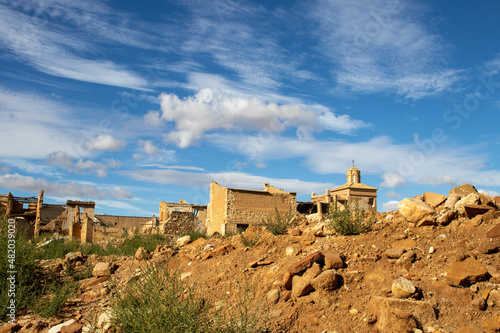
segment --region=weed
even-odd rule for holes
[[[64,282],[60,279],[56,278],[49,282],[43,295],[39,297],[33,310],[39,314],[43,317],[48,318],[59,314],[66,301],[74,295],[76,291],[78,284],[72,281],[66,281]]]
[[[245,333],[253,333],[266,332],[267,317],[265,317],[266,309],[262,307],[261,301],[256,295],[257,288],[249,284],[247,280],[240,286],[236,304],[227,305],[214,311],[209,298],[205,297],[196,284],[190,284],[181,280],[179,271],[170,271],[166,267],[152,264],[142,270],[140,279],[131,281],[123,289],[111,283],[110,303],[115,319],[115,327],[119,327],[119,332],[137,332],[166,333],[170,332]]]
[[[201,238],[207,239],[209,237],[203,233],[196,231],[191,231],[182,235],[183,236],[189,235],[191,237],[191,241],[193,242],[198,239]]]
[[[15,299],[15,306],[17,314],[33,302],[33,296],[40,293],[36,280],[39,271],[35,260],[37,256],[37,248],[30,243],[22,229],[16,229],[15,235],[8,232],[8,221],[5,217],[5,213],[0,211],[0,290],[0,320],[6,320],[9,312],[7,308],[11,299]],[[10,289],[12,279],[15,279],[14,290]],[[15,296],[11,293],[14,292]]]
[[[153,265],[142,270],[141,279],[132,281],[123,289],[113,287],[111,295],[111,305],[118,324],[123,332],[209,332],[210,321],[202,294],[180,279],[180,273],[176,271],[171,272],[166,267]]]
[[[368,221],[364,221],[365,213],[363,209],[359,209],[357,201],[353,210],[345,203],[342,210],[335,204],[331,203],[329,210],[328,218],[326,222],[327,227],[341,235],[356,235],[368,231],[374,222],[374,214]]]
[[[89,261],[87,262],[86,262],[84,266],[77,272],[73,263],[69,264],[66,269],[66,275],[71,277],[74,281],[78,281],[92,277],[92,273],[93,267],[92,263]],[[70,267],[74,267],[71,270]],[[69,273],[68,269],[70,269]]]
[[[247,247],[252,247],[257,244],[260,239],[260,232],[258,232],[254,237],[253,239],[250,239],[246,237],[243,233],[240,233],[240,239],[243,245],[244,245]]]
[[[228,238],[232,237],[238,234],[237,232],[233,231],[229,231],[228,233],[227,231],[223,237]]]
[[[292,224],[293,220],[295,216],[295,212],[291,209],[287,212],[281,213],[279,212],[277,207],[275,205],[275,213],[273,218],[269,219],[264,219],[263,224],[266,228],[269,231],[275,235],[283,234]]]
[[[223,303],[221,310],[213,320],[216,326],[220,328],[217,332],[238,333],[255,333],[268,332],[269,317],[267,315],[269,311],[268,304],[260,298],[257,294],[258,288],[256,284],[251,282],[245,274],[244,280],[236,282],[238,285],[236,297],[236,303],[229,305],[227,301]]]

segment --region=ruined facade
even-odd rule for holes
[[[68,200],[66,204],[66,219],[63,223],[62,227],[62,231],[67,230],[71,238],[80,240],[83,242],[93,242],[94,226],[95,203],[91,201],[76,201]]]
[[[152,219],[152,217],[125,216],[111,215],[96,215],[94,220],[98,220],[101,224],[101,226],[110,227],[130,229],[135,227],[140,228],[144,225],[148,224]]]
[[[276,213],[276,209],[281,213],[296,212],[296,192],[286,192],[280,189],[275,188],[266,183],[263,191],[238,189],[224,187],[213,181],[210,186],[210,202],[208,206],[206,225],[208,236],[217,232],[223,235],[229,232],[236,232],[238,228],[245,228],[251,225],[260,225],[266,220],[274,218]]]
[[[23,226],[27,231],[27,236],[39,235],[40,231],[44,230],[44,226],[54,220],[61,217],[65,211],[65,205],[58,205],[44,204],[43,201],[44,192],[42,189],[37,197],[17,197],[9,193],[5,195],[0,195],[0,209],[4,210],[7,216],[18,220],[19,225]]]
[[[193,215],[205,225],[206,221],[207,213],[207,206],[203,205],[197,205],[189,204],[185,201],[181,199],[179,203],[168,203],[164,201],[160,201],[159,216],[159,220],[160,224],[165,222],[171,218],[172,212],[186,212],[193,213]]]
[[[161,234],[168,235],[174,237],[178,237],[193,231],[203,232],[203,225],[201,221],[197,219],[195,215],[191,212],[172,211],[169,216],[168,220],[162,223],[160,221],[159,229]]]
[[[325,193],[317,195],[313,192],[311,197],[311,201],[317,204],[317,210],[319,215],[321,215],[328,212],[328,207],[331,203],[339,205],[341,208],[346,203],[350,208],[354,208],[357,204],[360,209],[367,211],[377,211],[377,188],[361,183],[361,174],[359,169],[354,167],[346,171],[347,180],[346,184],[333,189],[327,189]]]

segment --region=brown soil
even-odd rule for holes
[[[256,295],[255,299],[265,311],[274,332],[414,332],[416,328],[426,332],[453,332],[460,328],[473,325],[480,329],[486,321],[499,315],[500,304],[488,299],[489,292],[500,287],[500,263],[496,239],[487,238],[486,232],[500,222],[498,209],[493,219],[476,225],[477,221],[462,217],[453,221],[447,226],[428,226],[418,227],[411,225],[397,212],[377,214],[377,221],[369,232],[355,236],[327,235],[319,238],[310,232],[315,224],[309,224],[304,217],[296,228],[304,232],[299,236],[285,235],[275,236],[264,230],[249,229],[246,233],[248,239],[259,233],[259,242],[250,248],[243,245],[239,235],[198,241],[182,247],[177,252],[151,253],[152,262],[168,262],[168,266],[178,268],[181,273],[192,273],[187,278],[189,283],[196,283],[202,288],[208,299],[215,303],[220,300],[234,301],[245,282]],[[302,297],[286,299],[291,296],[281,284],[288,267],[310,253],[329,250],[344,254],[346,266],[335,271],[342,276],[341,287],[332,291],[314,291]],[[73,318],[83,322],[98,317],[109,304],[106,294],[107,281],[98,281],[92,286],[88,286],[98,278],[94,277],[81,281],[79,295],[67,304],[62,315],[46,323],[51,325]],[[473,256],[489,273],[487,280],[475,283],[470,286],[453,287],[448,282],[446,276],[451,264]],[[395,298],[390,287],[400,276],[412,282],[418,291],[404,301],[410,308],[406,312],[393,305],[389,317],[382,319],[381,308],[374,301],[380,297],[386,299]],[[147,262],[131,257],[112,257],[104,258],[93,256],[86,259],[94,264],[105,261],[114,261],[119,267],[110,278],[116,281],[127,281]],[[383,252],[393,247],[402,248],[415,252],[415,258],[406,261],[388,258]],[[40,322],[45,320],[31,315],[17,318],[25,331],[38,331],[35,326],[44,327]],[[418,316],[416,304],[430,304],[436,316]],[[63,259],[41,262],[44,267],[51,269],[65,263]],[[279,290],[279,300],[274,304],[267,296],[269,291]],[[212,249],[227,244],[233,245],[226,249],[227,253],[211,253]],[[393,320],[393,328],[383,320]]]

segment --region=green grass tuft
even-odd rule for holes
[[[346,203],[341,210],[336,204],[331,203],[329,210],[328,218],[325,225],[330,229],[342,235],[357,235],[368,231],[371,227],[374,221],[374,214],[369,220],[365,221],[365,214],[364,210],[360,210],[356,201],[355,209],[351,209]]]

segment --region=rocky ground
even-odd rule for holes
[[[21,332],[76,332],[89,330],[84,326],[91,320],[105,331],[111,327],[108,317],[110,282],[126,284],[141,272],[141,268],[149,262],[164,263],[179,269],[184,281],[199,285],[215,307],[221,302],[235,302],[244,285],[249,286],[264,315],[268,317],[273,332],[500,332],[500,262],[498,252],[500,248],[500,199],[481,194],[471,185],[462,185],[451,190],[447,196],[427,192],[421,196],[401,200],[398,211],[377,214],[376,221],[370,231],[356,236],[337,236],[314,216],[300,218],[297,225],[285,235],[274,236],[264,229],[250,227],[243,235],[248,240],[259,240],[256,244],[248,247],[243,244],[240,235],[211,239],[179,240],[179,250],[160,245],[152,254],[139,248],[135,257],[86,257],[73,253],[66,258],[41,262],[44,266],[54,270],[66,266],[70,260],[78,262],[77,269],[84,269],[85,263],[93,265],[93,277],[80,281],[79,294],[67,303],[61,316],[48,320],[29,315],[21,316],[15,329]],[[4,325],[0,332],[10,332],[12,328]]]

